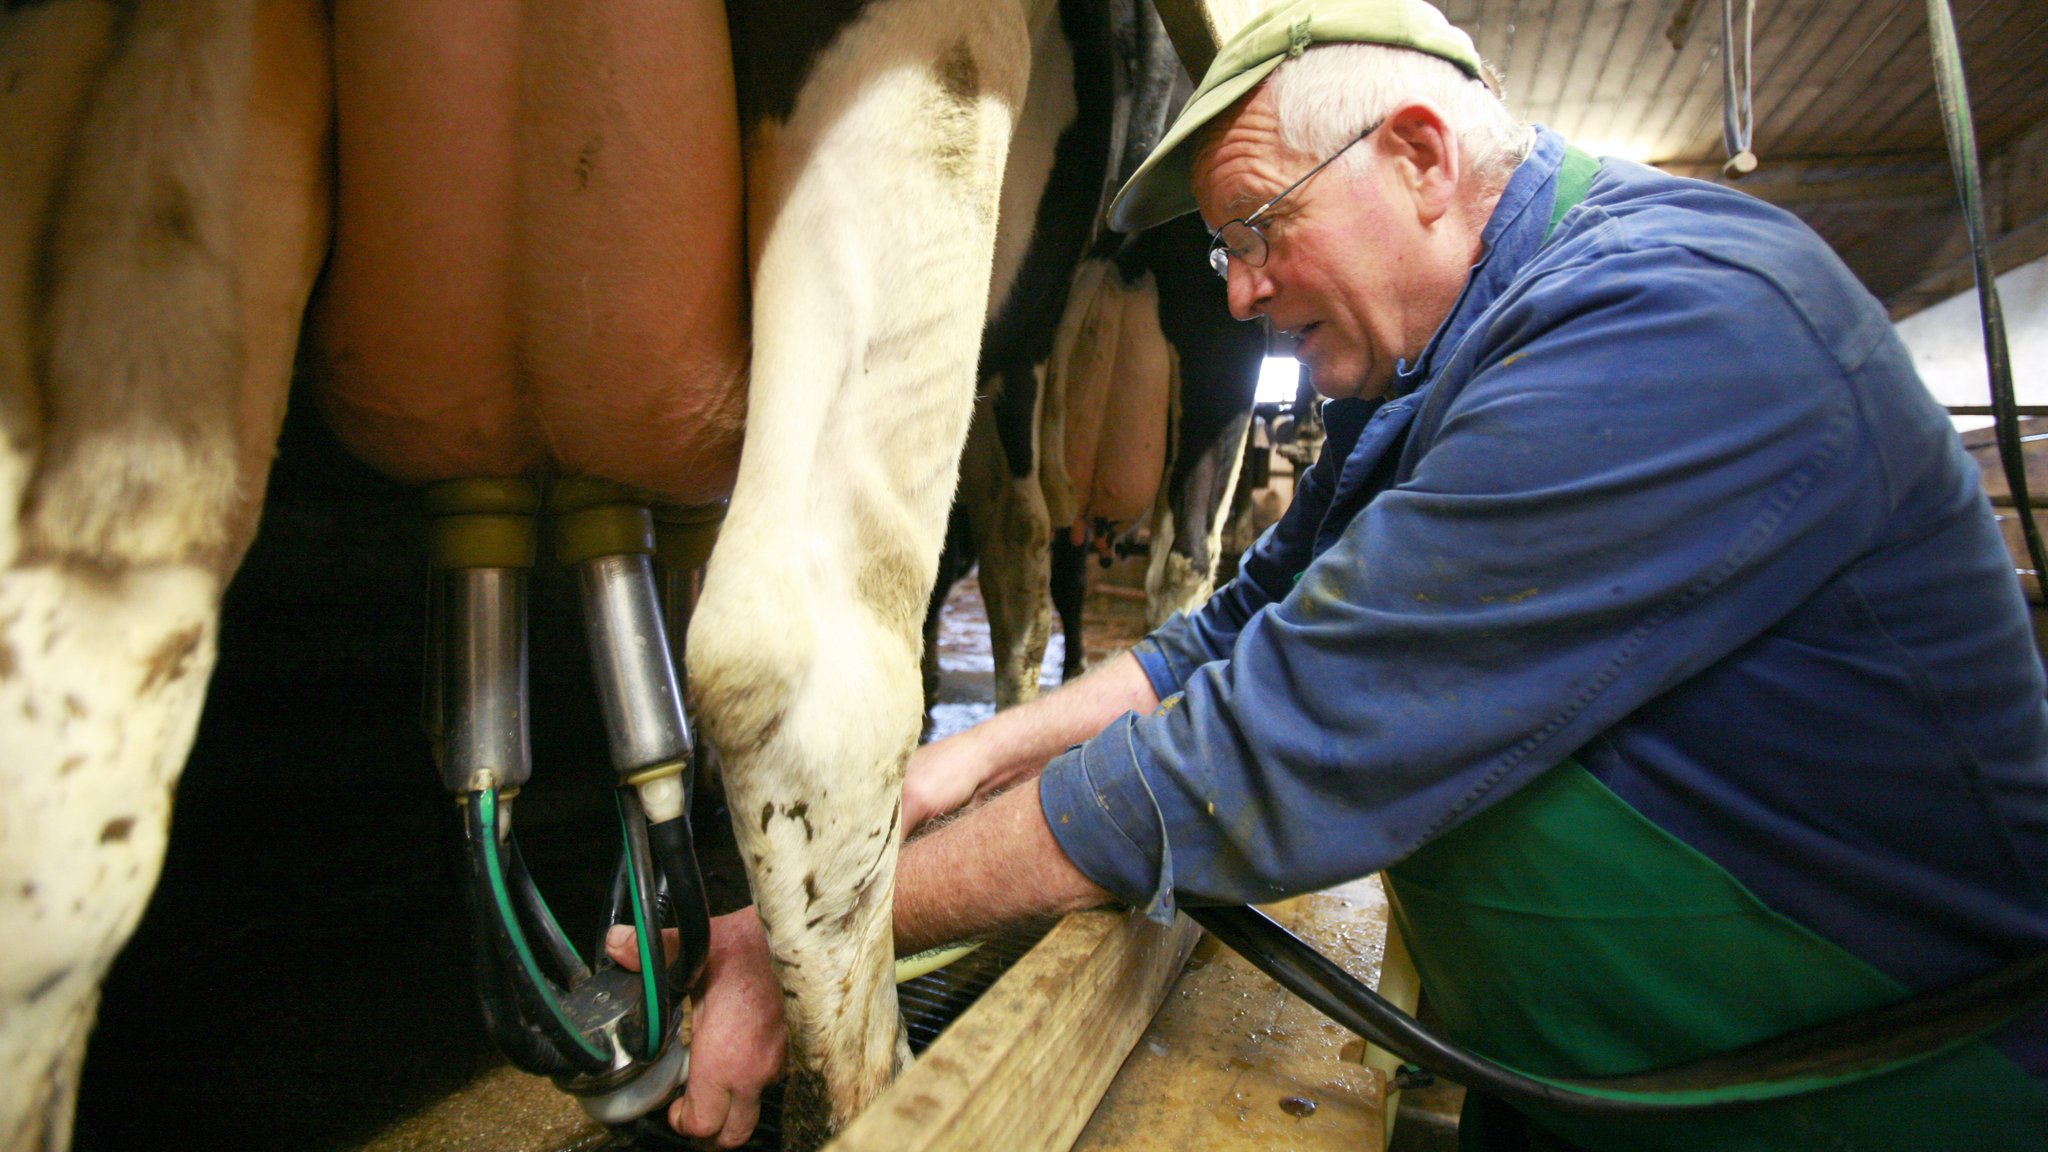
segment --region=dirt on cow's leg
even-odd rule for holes
[[[173,791],[196,727],[213,660],[221,591],[252,535],[285,396],[299,315],[324,248],[325,23],[318,0],[101,3],[73,0],[0,13],[0,204],[0,399],[0,598],[0,939],[0,1148],[63,1150],[101,979],[140,918],[161,868]]]
[[[69,1117],[100,981],[142,914],[161,867],[175,783],[190,746],[213,661],[220,584],[210,567],[170,566],[117,575],[57,564],[0,571],[0,775],[0,931],[8,941],[0,988],[0,1148],[61,1149],[68,1144]]]
[[[992,271],[1002,175],[1031,55],[1025,4],[959,0],[898,0],[869,6],[817,62],[788,123],[758,125],[751,140],[749,217],[757,256],[747,450],[689,639],[689,668],[707,733],[722,751],[736,834],[783,986],[792,1080],[783,1122],[788,1147],[812,1147],[875,1099],[908,1055],[892,990],[892,908],[902,769],[920,728],[919,638],[972,407],[977,351]]]

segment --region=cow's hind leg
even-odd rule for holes
[[[875,1097],[907,1055],[893,998],[890,920],[902,767],[919,734],[919,636],[969,418],[1006,152],[1031,50],[1019,6],[972,0],[898,0],[870,6],[820,58],[788,124],[761,129],[754,141],[750,216],[757,233],[753,358],[747,439],[738,484],[689,637],[689,666],[707,732],[720,749],[736,831],[783,986],[792,1060],[784,1139],[796,1147],[817,1142]]]
[[[984,382],[987,394],[980,400],[962,466],[960,502],[965,506],[975,552],[980,562],[980,588],[987,614],[993,663],[995,704],[1000,709],[1030,701],[1038,696],[1040,669],[1049,639],[1050,619],[1046,594],[1051,523],[1039,482],[1035,446],[1028,438],[1036,422],[1036,382],[1030,364]]]
[[[149,0],[116,7],[77,0],[0,12],[0,204],[0,453],[0,749],[0,1079],[0,1148],[61,1149],[68,1144],[71,1105],[102,976],[138,920],[161,866],[174,785],[192,739],[212,662],[220,589],[252,535],[284,396],[299,317],[324,245],[325,34],[317,3]]]
[[[1086,671],[1084,610],[1086,595],[1086,567],[1088,552],[1064,536],[1057,536],[1050,543],[1050,579],[1051,599],[1060,619],[1064,644],[1062,667],[1062,683],[1073,682]]]

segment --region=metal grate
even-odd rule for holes
[[[951,965],[897,986],[899,1002],[913,1053],[921,1055],[954,1020],[1049,932],[1057,920],[1046,919],[1030,922],[988,941],[983,947]],[[644,1123],[632,1133],[616,1133],[599,1143],[579,1148],[575,1152],[647,1152],[684,1147],[657,1116],[655,1123]],[[775,1084],[764,1095],[759,1123],[745,1149],[773,1152],[781,1147],[782,1090]]]

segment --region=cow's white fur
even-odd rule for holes
[[[43,442],[24,513],[24,546],[32,555],[120,565],[174,562],[224,550],[238,487],[236,404],[244,358],[237,238],[254,0],[143,0],[127,19],[120,44],[85,104],[47,240],[53,276],[44,313]]]
[[[7,745],[0,769],[0,934],[7,941],[0,981],[0,1147],[64,1148],[76,1082],[103,975],[138,920],[157,879],[168,830],[171,793],[190,746],[213,661],[220,583],[211,566],[158,565],[110,575],[51,565],[13,569],[0,575],[0,723]]]
[[[225,500],[235,482],[233,411],[199,413],[216,425],[189,439],[146,434],[131,455],[109,447],[165,410],[151,384],[166,373],[204,398],[231,396],[240,364],[230,229],[249,24],[211,6],[140,5],[130,17],[124,51],[109,50],[114,14],[103,5],[76,3],[10,15],[0,37],[18,84],[4,109],[10,221],[0,252],[6,321],[0,397],[8,417],[0,468],[0,734],[0,937],[8,941],[0,971],[0,1146],[63,1148],[100,978],[139,917],[161,864],[172,784],[188,750],[212,659]],[[206,94],[151,113],[165,85]],[[202,323],[201,339],[170,339],[179,322]],[[95,387],[109,382],[114,401],[96,402]],[[119,315],[126,330],[110,333],[106,316]]]
[[[918,736],[922,694],[917,669],[923,607],[935,570],[969,416],[1007,155],[1025,101],[1035,36],[1059,33],[1049,1],[898,0],[869,8],[818,60],[788,124],[752,146],[749,199],[757,258],[748,443],[732,503],[688,640],[690,670],[707,730],[722,751],[730,808],[783,985],[794,1061],[786,1124],[823,1110],[836,1128],[879,1092],[907,1055],[890,984],[890,915],[902,767]],[[787,1129],[786,1140],[806,1144],[822,1133]]]
[[[122,25],[101,0],[57,0],[0,22],[0,54],[23,49],[70,69],[32,70],[0,109],[0,190],[30,211],[0,223],[0,491],[27,519],[0,516],[0,811],[0,928],[11,942],[0,976],[0,1145],[61,1148],[99,978],[138,918],[161,862],[170,792],[190,743],[211,663],[221,584],[246,542],[284,371],[319,243],[319,190],[286,228],[310,243],[266,247],[280,284],[249,284],[250,238],[236,233],[248,77],[252,0],[137,0]],[[749,189],[755,296],[749,450],[690,645],[706,722],[725,750],[732,800],[787,990],[799,1074],[839,1124],[884,1084],[905,1053],[889,984],[889,908],[901,768],[918,732],[917,639],[968,418],[987,286],[1021,263],[1034,196],[1004,183],[1043,184],[1057,130],[1019,129],[1027,104],[1072,99],[1060,73],[1026,75],[1059,30],[1052,0],[889,0],[873,5],[816,62],[793,117],[754,142]],[[1024,218],[999,244],[997,222],[1005,209]]]
[[[251,61],[280,62],[252,42],[256,27],[279,28],[314,11],[304,0],[275,2],[258,14],[250,0],[139,0],[122,15],[98,0],[65,0],[0,16],[0,64],[10,77],[0,113],[0,407],[0,795],[0,1079],[0,1148],[63,1148],[100,979],[139,918],[161,867],[172,789],[189,750],[212,664],[221,587],[250,535],[300,312],[317,266],[325,211],[308,174],[320,170],[317,126],[296,136],[297,155],[274,164],[244,165],[244,142],[252,131],[277,142],[293,135],[289,113],[252,125]],[[291,70],[324,56],[316,38],[298,40]]]

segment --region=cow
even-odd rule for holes
[[[901,766],[918,734],[917,643],[971,410],[980,331],[1019,276],[1034,206],[1073,108],[1070,31],[1104,19],[1098,0],[913,0],[502,6],[455,0],[41,0],[0,12],[0,496],[19,514],[0,517],[0,917],[11,943],[0,973],[0,1144],[62,1149],[99,979],[138,918],[160,868],[171,798],[212,666],[220,595],[252,536],[296,351],[304,348],[317,404],[349,450],[387,474],[428,487],[463,482],[487,519],[526,499],[521,485],[594,480],[640,504],[690,510],[731,499],[688,634],[690,674],[704,727],[720,749],[738,835],[786,995],[792,1054],[792,1142],[814,1142],[878,1092],[906,1056],[889,987],[889,914]],[[649,812],[672,801],[653,778],[635,786]]]
[[[1051,627],[1047,591],[1065,634],[1063,679],[1082,671],[1081,607],[1088,556],[1111,557],[1126,531],[1150,528],[1146,621],[1153,627],[1203,601],[1215,587],[1224,523],[1238,484],[1267,337],[1262,327],[1230,318],[1223,284],[1207,267],[1208,233],[1190,216],[1127,239],[1112,238],[1076,270],[1072,281],[1081,297],[1068,302],[1057,341],[1045,341],[1037,364],[1021,356],[996,373],[987,372],[962,465],[962,480],[938,585],[927,608],[926,690],[929,704],[937,678],[930,644],[947,590],[977,560],[989,621],[998,709],[1034,698]],[[1114,498],[1084,503],[1075,496],[1077,460],[1048,446],[1077,441],[1059,421],[1072,418],[1078,404],[1053,402],[1051,390],[1084,391],[1059,364],[1062,351],[1068,364],[1084,358],[1103,373],[1096,390],[1144,398],[1158,431],[1139,420],[1104,421],[1108,442],[1095,448],[1105,461],[1087,472],[1134,472]],[[1117,371],[1132,360],[1166,366],[1155,388]],[[1133,427],[1141,438],[1158,435],[1158,455],[1127,450]],[[1117,326],[1089,322],[1089,310],[1119,312]],[[1135,358],[1118,347],[1141,341],[1157,347]],[[1110,350],[1076,351],[1081,340],[1107,341]]]
[[[1106,173],[1098,143],[1074,148],[1041,203],[1033,243],[1018,287],[984,341],[979,371],[981,386],[940,571],[926,614],[925,683],[927,708],[936,694],[935,634],[949,588],[978,561],[994,659],[995,704],[1006,707],[1035,697],[1049,632],[1048,583],[1066,635],[1062,678],[1082,671],[1081,610],[1087,550],[1109,551],[1113,538],[1143,519],[1152,526],[1153,562],[1148,577],[1148,617],[1154,625],[1205,598],[1213,586],[1221,510],[1229,506],[1266,339],[1261,329],[1231,321],[1224,286],[1206,268],[1207,232],[1190,217],[1127,239],[1108,230],[1102,218],[1110,197],[1149,152],[1192,87],[1164,24],[1149,10],[1133,14],[1117,39],[1121,56],[1077,96],[1106,106],[1112,147]]]

